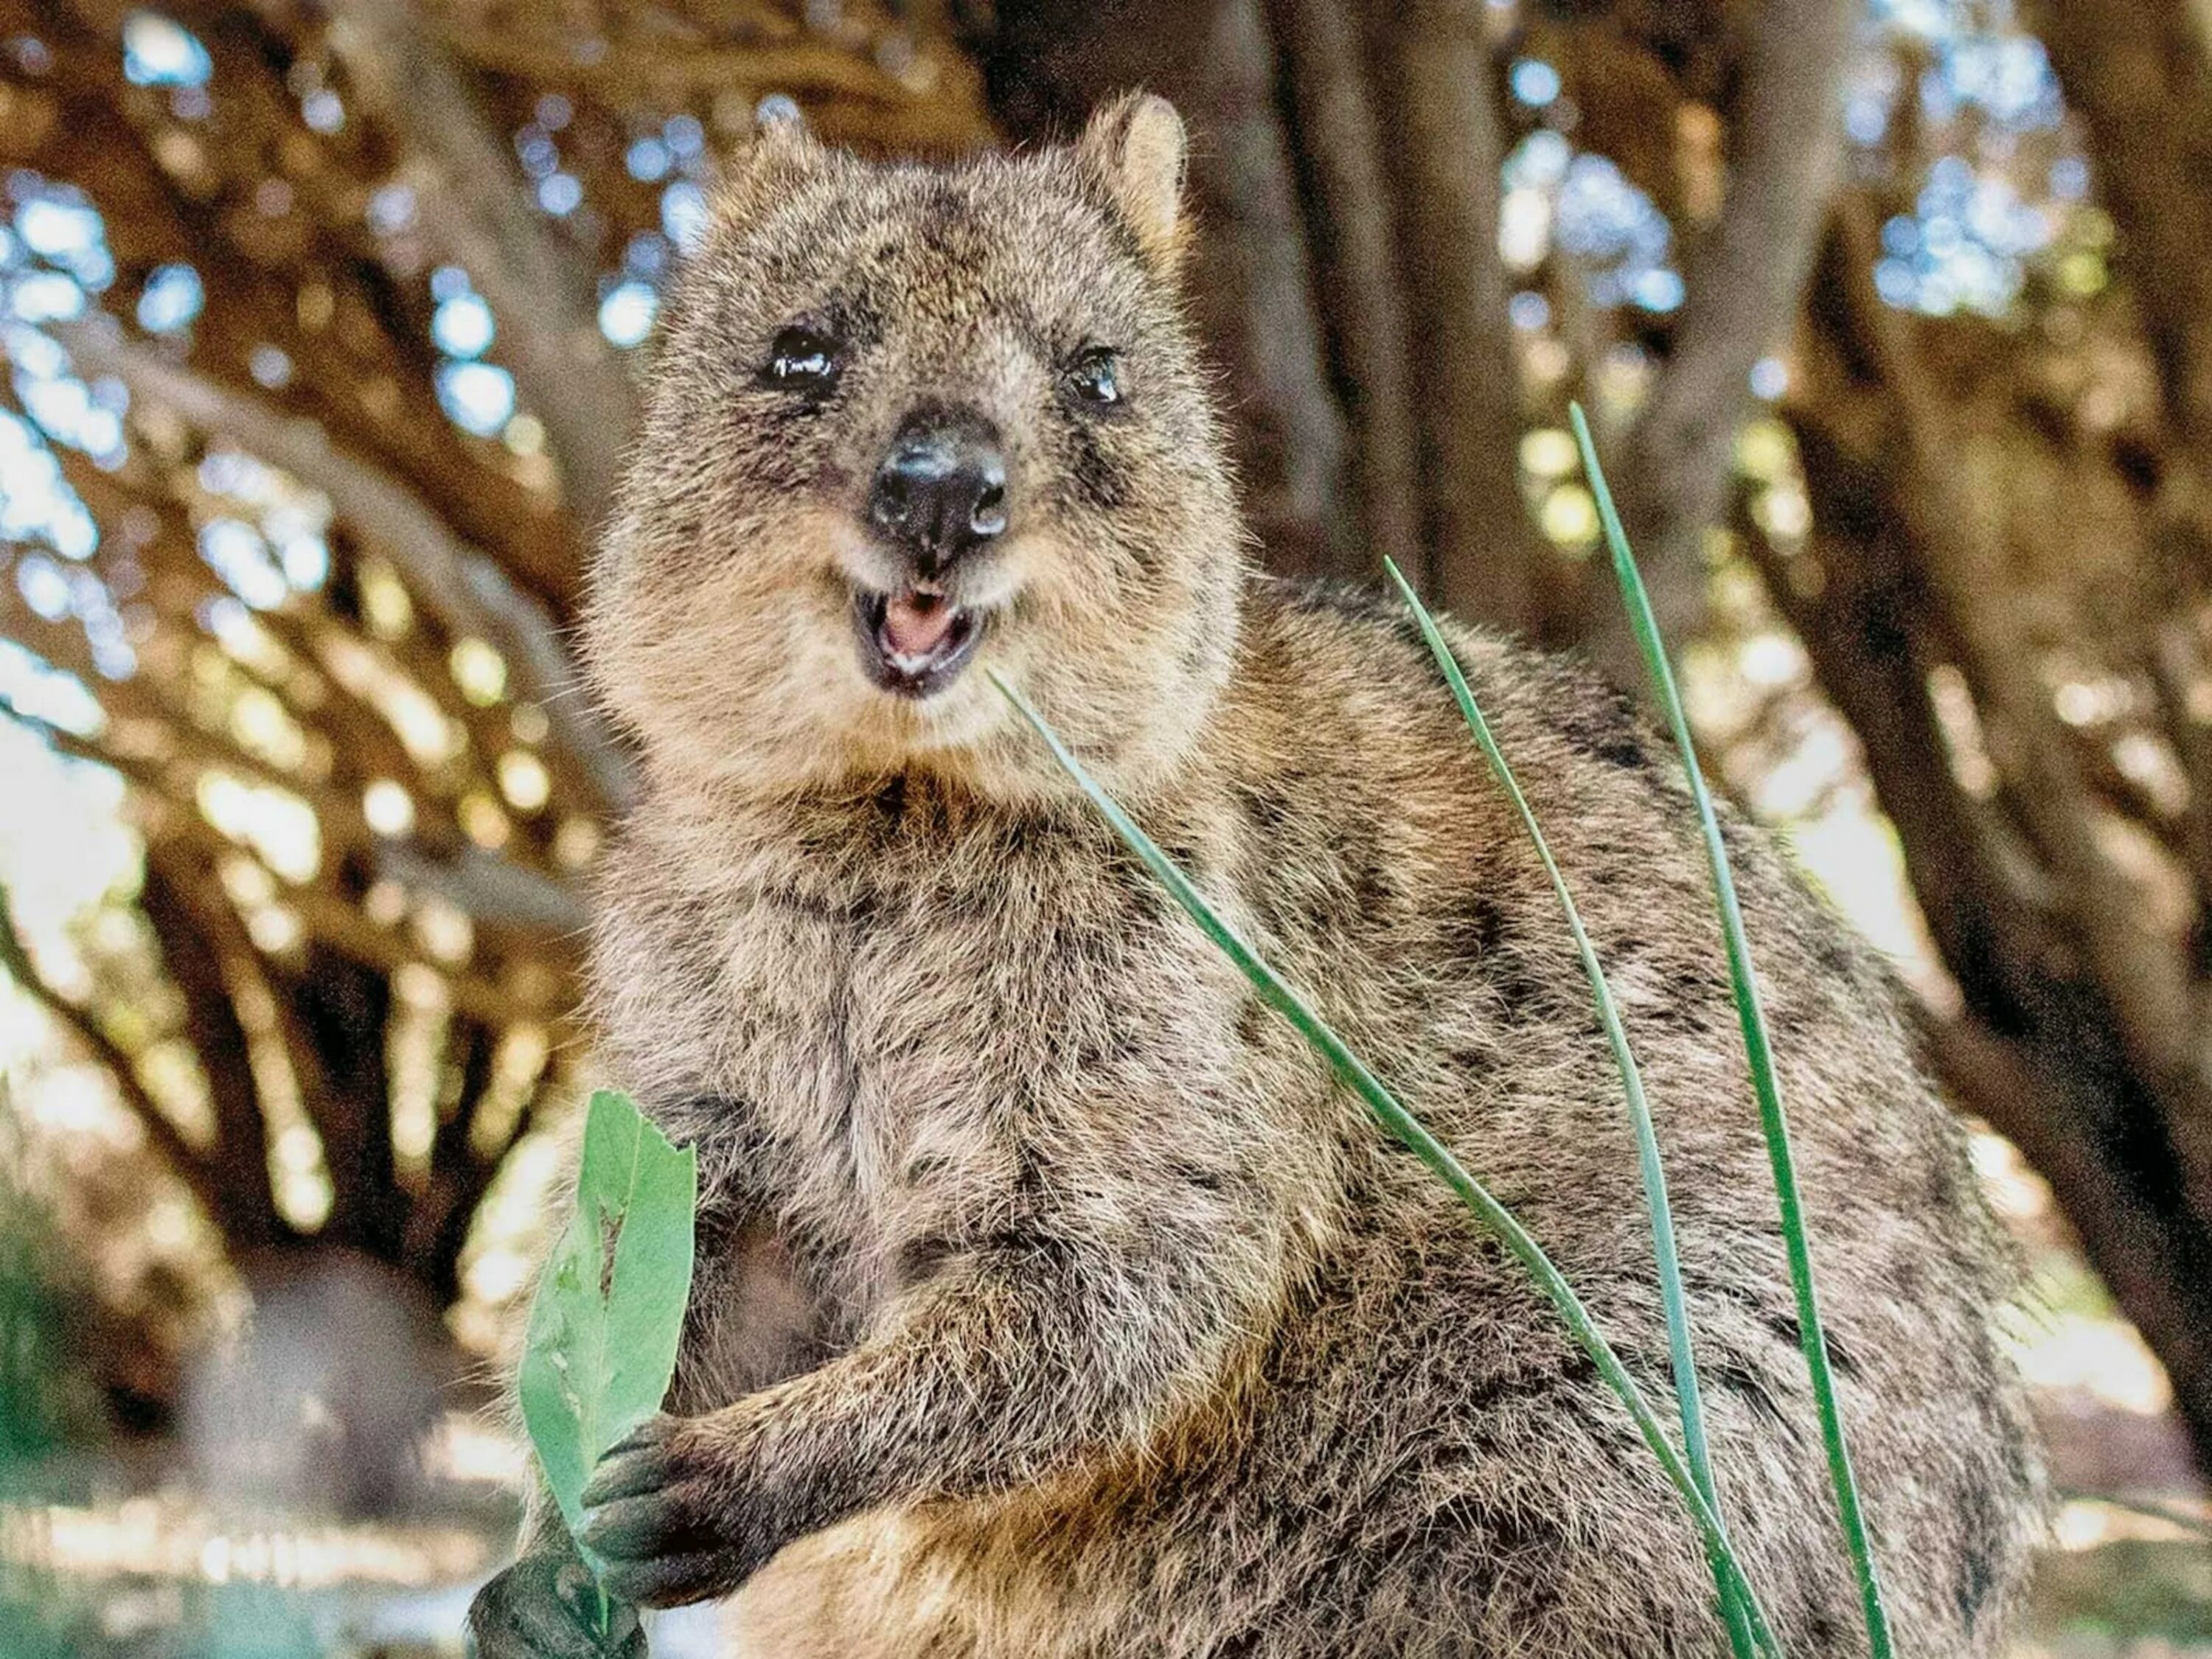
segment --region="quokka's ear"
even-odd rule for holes
[[[787,94],[776,94],[763,98],[755,107],[753,144],[801,150],[819,149],[819,145],[807,126],[803,112],[796,101]]]
[[[753,131],[736,143],[723,168],[726,190],[742,198],[750,185],[780,178],[787,179],[792,173],[811,168],[829,153],[808,129],[799,105],[786,94],[774,94],[762,100],[756,108]]]
[[[1097,174],[1148,260],[1161,270],[1172,270],[1179,251],[1182,190],[1188,152],[1184,125],[1171,103],[1155,94],[1131,93],[1118,97],[1093,113],[1076,148],[1079,158]]]

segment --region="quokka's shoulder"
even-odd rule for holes
[[[1315,732],[1364,744],[1376,760],[1401,744],[1481,763],[1419,627],[1400,599],[1376,585],[1261,578],[1251,582],[1239,677],[1249,687],[1249,700],[1306,723]],[[1663,732],[1632,701],[1573,656],[1543,653],[1504,635],[1444,617],[1440,625],[1483,710],[1517,769],[1618,771],[1655,781],[1671,779],[1678,764]]]
[[[1326,844],[1353,831],[1404,848],[1445,882],[1519,880],[1535,873],[1525,834],[1472,738],[1419,626],[1397,596],[1374,586],[1258,580],[1251,585],[1239,663],[1216,740],[1224,769],[1240,790],[1265,792],[1295,842]],[[1681,763],[1670,734],[1631,698],[1575,657],[1540,651],[1498,633],[1443,618],[1445,637],[1552,848],[1595,921],[1622,908],[1601,894],[1633,892],[1637,929],[1680,928],[1703,939],[1711,919],[1711,875]],[[1721,798],[1716,808],[1744,908],[1771,956],[1817,963],[1820,974],[1874,1006],[1894,1002],[1891,972],[1811,889],[1777,838]]]

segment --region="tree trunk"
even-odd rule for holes
[[[1827,243],[1802,355],[1806,376],[1789,404],[1813,501],[1815,535],[1807,566],[1769,561],[1770,587],[1808,647],[1820,684],[1859,734],[1875,787],[1903,845],[1914,892],[1965,1003],[1960,1017],[1934,1027],[1929,1052],[1964,1102],[2014,1140],[2049,1181],[2108,1287],[2166,1365],[2201,1461],[2212,1468],[2212,1212],[2185,1172],[2189,1127],[2212,1110],[2202,1074],[2187,1062],[2197,1036],[2171,1024],[2160,991],[2179,966],[2142,934],[2114,938],[2133,912],[2096,860],[2081,794],[2024,725],[2038,720],[2031,661],[1978,647],[1969,637],[1990,619],[1961,617],[1946,541],[1972,519],[1946,498],[1911,412],[1931,397],[1896,337],[1903,325],[1871,293],[1871,232],[1847,212]],[[1929,682],[1943,665],[1966,672],[2009,775],[1985,799],[1960,783]]]
[[[2212,66],[2202,12],[2153,0],[2045,0],[2033,10],[2070,104],[2087,127],[2096,166],[2096,186],[2121,233],[2116,253],[2153,357],[2172,441],[2160,449],[2150,564],[2157,603],[2173,618],[2146,651],[2146,674],[2169,704],[2177,750],[2191,783],[2187,853],[2201,905],[2212,911],[2212,724],[2188,714],[2190,687],[2207,678],[2212,646],[2201,607],[2212,591],[2212,265],[2204,256],[2212,241]]]
[[[1345,513],[1345,421],[1328,380],[1307,234],[1290,144],[1276,105],[1280,70],[1258,0],[1211,0],[1198,9],[1165,0],[1113,0],[1094,6],[1016,0],[996,8],[994,30],[976,41],[995,113],[1009,131],[1035,138],[1072,136],[1095,105],[1139,84],[1174,100],[1191,132],[1188,202],[1197,226],[1188,294],[1196,329],[1222,358],[1235,413],[1231,438],[1248,513],[1274,568],[1297,574],[1343,574],[1358,568],[1358,527]]]
[[[1759,9],[1742,42],[1729,127],[1727,179],[1720,214],[1710,226],[1689,228],[1682,264],[1686,295],[1654,392],[1631,426],[1612,483],[1663,635],[1678,646],[1693,636],[1705,615],[1705,533],[1725,520],[1737,432],[1752,404],[1751,371],[1760,358],[1784,345],[1797,314],[1839,171],[1843,145],[1840,108],[1844,67],[1861,7],[1846,0],[1779,0]],[[1620,684],[1641,687],[1644,676],[1621,606],[1600,604],[1589,619],[1592,657]]]
[[[1368,9],[1368,40],[1411,316],[1418,370],[1409,376],[1419,426],[1427,589],[1455,613],[1533,635],[1542,629],[1553,556],[1534,528],[1519,487],[1519,441],[1527,424],[1507,313],[1507,276],[1497,252],[1503,151],[1497,80],[1481,0],[1375,1]]]

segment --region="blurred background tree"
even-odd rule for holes
[[[131,1337],[91,1345],[112,1412],[139,1426],[190,1418],[197,1357],[249,1300],[377,1338],[394,1375],[445,1377],[422,1345],[488,1352],[584,1056],[569,1017],[592,857],[630,787],[628,759],[575,690],[567,639],[584,555],[618,468],[661,278],[698,232],[716,158],[769,96],[790,96],[833,142],[931,155],[1067,133],[1102,95],[1138,83],[1172,96],[1194,131],[1194,314],[1224,368],[1249,507],[1278,569],[1370,580],[1387,553],[1456,611],[1589,653],[1632,681],[1563,411],[1589,404],[1715,759],[1849,916],[1899,956],[1958,1101],[2016,1145],[2159,1363],[2187,1439],[2212,1464],[2212,6],[2157,0],[259,0],[253,5],[0,0],[0,778],[1,966],[21,995],[0,1059],[65,1053],[69,1086],[24,1090],[15,1109],[53,1229],[106,1242],[87,1297]],[[2083,1457],[2110,1485],[2186,1461],[2156,1435]]]

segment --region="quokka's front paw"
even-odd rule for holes
[[[719,1598],[738,1589],[774,1552],[749,1523],[749,1495],[733,1478],[728,1455],[704,1421],[662,1416],[651,1420],[603,1456],[584,1494],[585,1525],[581,1541],[601,1564],[604,1581],[619,1596],[640,1606],[665,1607]]]
[[[553,1552],[526,1556],[489,1582],[474,1599],[466,1618],[465,1648],[471,1659],[647,1659],[647,1643],[635,1607],[615,1602],[605,1609],[604,1621],[590,1571],[570,1553]]]

